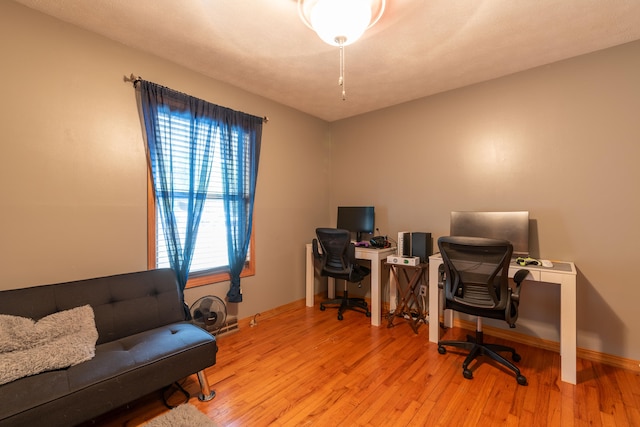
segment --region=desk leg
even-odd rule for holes
[[[561,371],[561,380],[573,384],[577,384],[577,369],[576,365],[577,357],[576,316],[576,276],[563,276],[561,282],[561,310],[560,341]]]
[[[438,277],[439,265],[443,262],[432,259],[430,259],[429,272],[429,341],[432,342],[437,343],[439,339],[439,300]]]
[[[379,257],[374,257],[371,261],[371,276],[371,324],[374,326],[380,326],[381,322],[381,263]]]
[[[312,244],[306,244],[306,262],[305,283],[305,287],[306,307],[313,307],[314,303],[314,260],[312,248]]]

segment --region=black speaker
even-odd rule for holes
[[[420,262],[424,263],[428,262],[428,258],[432,253],[432,242],[431,233],[421,232],[411,232],[411,256],[418,257],[420,258]]]

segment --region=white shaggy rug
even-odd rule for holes
[[[218,427],[218,425],[203,413],[199,411],[196,407],[190,404],[183,404],[161,415],[154,418],[147,423],[142,425],[144,427]]]

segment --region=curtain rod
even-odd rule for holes
[[[139,76],[135,76],[132,72],[129,77],[125,75],[123,78],[124,82],[128,82],[132,83],[135,88],[138,83],[143,79]],[[269,122],[269,118],[267,116],[263,116],[262,119],[264,123],[268,123]]]

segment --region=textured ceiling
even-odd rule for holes
[[[339,49],[325,44],[298,18],[296,0],[13,0],[29,7],[135,48],[152,53],[211,77],[329,121],[341,119],[624,43],[640,39],[640,0],[387,0],[387,9],[379,22],[354,44],[346,47],[346,82],[347,100],[343,101],[338,85],[339,65]]]

